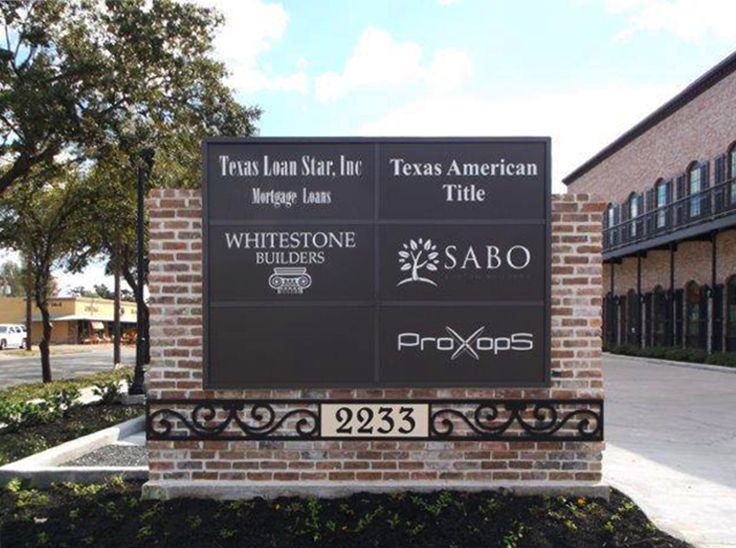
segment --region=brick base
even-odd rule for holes
[[[334,481],[289,483],[285,482],[219,481],[186,481],[168,480],[159,482],[149,481],[143,487],[142,497],[151,499],[202,498],[225,500],[249,499],[260,497],[266,499],[294,496],[301,497],[335,498],[349,496],[358,491],[366,493],[427,492],[441,491],[484,492],[508,492],[520,496],[570,496],[609,499],[610,489],[607,484],[591,482],[535,482],[531,481],[515,482],[418,482],[405,481],[389,482],[378,481],[357,485],[353,482],[338,482]]]

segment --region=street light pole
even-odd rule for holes
[[[136,351],[136,360],[133,381],[129,390],[129,394],[144,394],[144,372],[146,340],[146,331],[144,327],[144,321],[143,308],[144,304],[145,262],[144,242],[145,221],[144,210],[145,184],[152,166],[154,153],[153,149],[144,149],[141,153],[141,160],[138,165],[137,182],[137,283],[138,289],[136,302],[137,322]]]

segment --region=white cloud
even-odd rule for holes
[[[679,85],[627,86],[621,84],[547,92],[537,91],[510,97],[494,97],[463,93],[440,96],[430,94],[388,112],[380,118],[364,125],[361,129],[363,135],[407,136],[482,136],[495,135],[518,136],[552,136],[553,186],[557,192],[563,191],[562,178],[661,104],[678,91]]]
[[[437,0],[437,3],[442,6],[446,6],[455,4],[459,4],[462,0]]]
[[[713,37],[720,40],[729,41],[736,39],[736,1],[732,0],[606,0],[606,7],[613,13],[628,14],[629,22],[627,27],[617,35],[619,39],[626,39],[638,32],[646,31],[653,32],[665,31],[691,43],[707,37]]]
[[[274,74],[260,63],[259,58],[284,36],[289,20],[288,14],[281,3],[267,3],[261,0],[191,0],[200,5],[214,8],[225,17],[225,22],[217,31],[214,43],[217,57],[225,62],[231,73],[229,84],[238,91],[249,93],[263,90],[274,91],[291,91],[306,93],[308,86],[308,78],[303,71],[304,61],[299,59],[295,72],[287,74]]]
[[[59,289],[59,296],[69,296],[74,288],[81,286],[91,290],[94,285],[103,284],[112,289],[114,286],[114,277],[105,274],[105,261],[93,261],[81,273],[71,273],[60,270],[55,270],[53,274],[57,281]],[[129,287],[123,278],[121,284],[122,289],[129,289]]]
[[[448,91],[459,88],[462,84],[469,80],[472,74],[473,70],[472,62],[466,53],[461,50],[452,48],[448,48],[437,51],[425,73],[425,78],[428,85],[437,91]]]
[[[450,48],[438,50],[428,65],[422,63],[422,48],[413,41],[398,42],[387,32],[374,28],[367,28],[361,35],[356,46],[341,72],[326,72],[317,77],[315,84],[316,98],[323,103],[338,99],[357,89],[382,89],[397,88],[418,83],[422,83],[440,90],[446,90],[459,86],[472,73],[472,64],[466,53],[460,50]]]

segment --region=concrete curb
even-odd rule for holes
[[[453,481],[432,483],[407,481],[385,482],[366,482],[360,485],[353,482],[317,481],[293,482],[211,481],[167,480],[163,481],[149,481],[143,485],[142,497],[150,499],[203,498],[222,500],[250,499],[258,497],[269,499],[288,496],[331,498],[343,497],[359,493],[432,492],[447,490],[452,491],[481,492],[481,491],[508,492],[520,496],[532,496],[539,495],[554,496],[593,497],[608,500],[610,491],[609,486],[603,483],[595,483],[583,484],[579,483],[555,482],[461,482]]]
[[[115,443],[121,439],[144,429],[145,417],[141,416],[61,444],[57,446],[0,467],[0,484],[4,484],[15,478],[28,480],[37,487],[45,487],[55,482],[64,482],[95,483],[116,475],[121,475],[129,479],[146,479],[148,475],[148,467],[105,467],[83,466],[62,466],[61,464],[80,457],[101,447]]]
[[[699,363],[674,361],[670,360],[659,359],[635,356],[616,354],[608,352],[603,352],[603,356],[606,357],[617,358],[642,362],[657,365],[662,365],[679,367],[684,368],[696,369],[723,373],[736,374],[736,367],[730,367]]]

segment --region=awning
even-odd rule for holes
[[[53,321],[87,321],[110,322],[114,321],[113,316],[98,316],[93,318],[88,315],[69,314],[67,315],[52,315],[50,319]],[[132,324],[137,322],[135,317],[129,317],[125,318],[121,317],[121,323],[128,323]],[[32,322],[41,322],[42,320],[40,314],[34,314],[32,318]],[[25,316],[23,319],[15,323],[25,323]]]
[[[104,325],[102,322],[98,321],[93,321],[91,322],[92,330],[97,331],[104,330]]]

